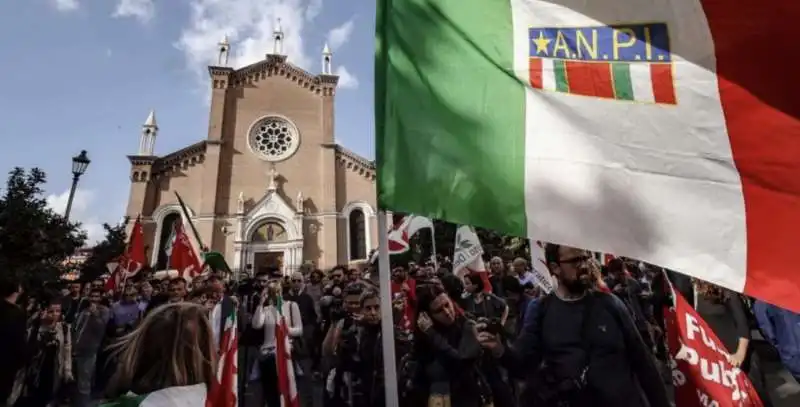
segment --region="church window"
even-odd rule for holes
[[[298,150],[300,139],[296,126],[288,120],[281,117],[269,116],[258,121],[252,126],[249,136],[249,145],[252,151],[262,159],[271,162],[275,162],[285,160],[294,154]]]
[[[282,242],[287,240],[287,236],[285,228],[281,225],[275,222],[266,222],[255,230],[252,236],[252,241],[258,243],[263,243]]]
[[[176,212],[172,212],[163,217],[161,223],[161,227],[159,239],[159,251],[157,255],[156,270],[165,270],[169,269],[169,261],[174,239],[174,230],[177,222],[181,221],[181,215]]]
[[[365,215],[362,209],[355,209],[350,212],[348,221],[349,223],[349,248],[350,260],[360,260],[366,258],[366,232]]]

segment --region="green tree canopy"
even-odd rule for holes
[[[116,259],[124,253],[127,242],[126,226],[129,219],[125,219],[122,223],[113,226],[106,223],[102,224],[105,231],[105,239],[92,248],[90,255],[83,264],[81,268],[81,279],[86,281],[95,279],[108,271],[106,264]]]
[[[28,171],[18,167],[12,170],[0,197],[0,273],[13,273],[34,284],[57,279],[65,271],[62,262],[84,244],[87,238],[79,223],[67,221],[63,215],[56,213],[48,207],[44,194],[43,186],[46,182],[46,174],[36,167]]]

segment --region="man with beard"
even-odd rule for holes
[[[239,340],[240,348],[238,364],[240,373],[238,376],[240,393],[239,406],[250,405],[249,398],[261,399],[259,394],[253,396],[248,393],[248,389],[254,383],[255,377],[251,377],[260,355],[259,349],[264,340],[264,330],[253,328],[252,319],[256,309],[262,302],[261,297],[269,282],[269,273],[265,271],[258,271],[253,279],[251,285],[244,285],[239,294],[240,303],[239,311],[241,316],[238,321],[241,336]]]
[[[490,275],[489,280],[492,287],[492,293],[502,298],[506,298],[505,286],[504,288],[503,281],[504,277],[506,277],[506,273],[502,258],[495,256],[490,259],[489,263]]]
[[[558,282],[555,291],[532,304],[527,312],[521,335],[511,346],[504,346],[494,335],[481,331],[479,338],[485,348],[489,349],[511,373],[521,378],[529,378],[522,396],[524,405],[550,406],[567,404],[573,407],[594,406],[639,407],[670,407],[666,390],[651,353],[644,344],[625,306],[616,296],[591,290],[592,257],[586,251],[566,246],[547,245],[545,255],[549,270]]]
[[[85,300],[82,295],[82,287],[80,282],[70,282],[67,287],[69,292],[63,301],[64,317],[64,321],[71,325],[74,323],[78,313],[82,310]]]

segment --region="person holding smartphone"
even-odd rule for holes
[[[301,338],[303,334],[303,325],[299,308],[295,302],[288,300],[284,300],[281,282],[283,277],[279,269],[275,268],[267,271],[268,281],[260,296],[260,303],[253,314],[252,325],[254,329],[263,329],[264,335],[264,340],[260,348],[259,371],[264,399],[267,406],[281,406],[278,380],[276,354],[277,347],[276,336],[276,327],[281,322],[281,318],[285,318],[288,329],[289,338]]]

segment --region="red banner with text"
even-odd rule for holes
[[[728,360],[728,351],[708,325],[689,304],[678,291],[672,289],[675,307],[665,309],[665,319],[676,405],[682,407],[763,407],[762,403],[745,372],[731,365]]]

